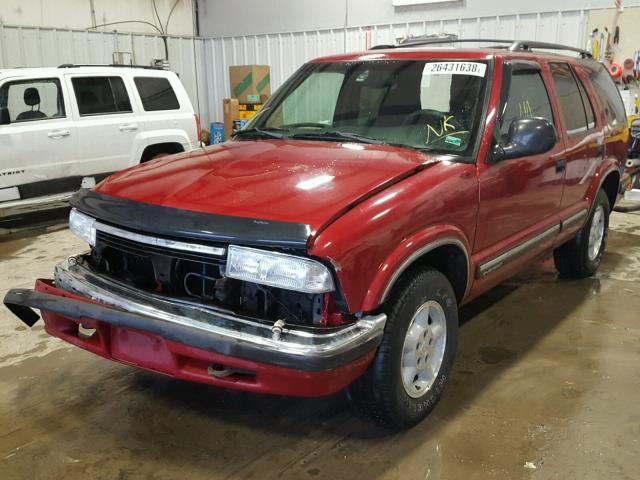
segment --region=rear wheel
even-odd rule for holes
[[[588,222],[573,238],[554,250],[554,259],[556,267],[561,276],[571,278],[582,278],[594,274],[599,266],[605,249],[608,232],[610,208],[608,198],[604,191],[600,190],[597,195]]]
[[[365,375],[348,388],[348,393],[353,405],[360,411],[384,424],[397,427],[408,427],[417,423],[428,415],[438,402],[451,372],[457,340],[458,316],[456,299],[452,286],[444,275],[437,270],[426,268],[409,275],[401,280],[386,308],[387,318],[384,335],[376,356]]]

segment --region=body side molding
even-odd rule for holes
[[[481,278],[492,272],[497,270],[509,262],[519,257],[546,240],[556,235],[561,231],[561,224],[557,224],[533,236],[515,246],[480,264],[476,271],[476,278]]]
[[[589,210],[588,208],[585,208],[572,215],[561,221],[561,231],[563,231],[570,227],[571,227],[578,223],[583,222],[586,217],[588,216]]]

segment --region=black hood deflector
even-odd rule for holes
[[[311,232],[308,224],[229,216],[184,210],[134,201],[123,198],[106,195],[89,190],[81,190],[73,196],[70,202],[72,207],[105,223],[142,233],[152,233],[163,237],[211,242],[235,243],[245,245],[278,247],[305,250]]]

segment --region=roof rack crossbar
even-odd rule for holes
[[[157,70],[162,70],[162,68],[149,65],[140,65],[118,64],[80,64],[66,63],[58,66],[57,68],[66,68],[89,67],[109,67],[132,68],[137,68]]]
[[[439,38],[415,41],[409,41],[394,45],[378,45],[371,48],[371,50],[393,48],[409,48],[417,46],[435,45],[439,44],[456,43],[485,43],[502,44],[499,48],[507,48],[511,51],[530,51],[533,49],[546,49],[568,51],[579,53],[582,58],[592,58],[591,53],[585,50],[569,46],[544,42],[521,40],[493,39],[440,39]]]
[[[410,40],[396,45],[377,45],[371,48],[373,50],[387,48],[408,48],[416,46],[433,45],[447,43],[494,43],[513,44],[514,40],[488,39],[461,39],[439,38],[430,39],[413,41]]]
[[[531,50],[532,48],[543,49],[561,50],[574,52],[579,53],[582,58],[592,58],[592,54],[585,50],[575,47],[558,44],[544,42],[532,41],[524,41],[514,41],[510,48],[508,48],[512,51],[523,50]]]

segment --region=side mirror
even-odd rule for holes
[[[8,108],[4,107],[0,107],[0,125],[7,125],[11,123],[10,118],[10,116]]]
[[[492,152],[492,157],[494,162],[510,159],[517,158],[545,153],[553,148],[557,141],[554,127],[549,121],[542,118],[532,117],[534,118],[522,118],[514,120],[509,127],[508,140],[507,144],[499,144],[495,146]]]

